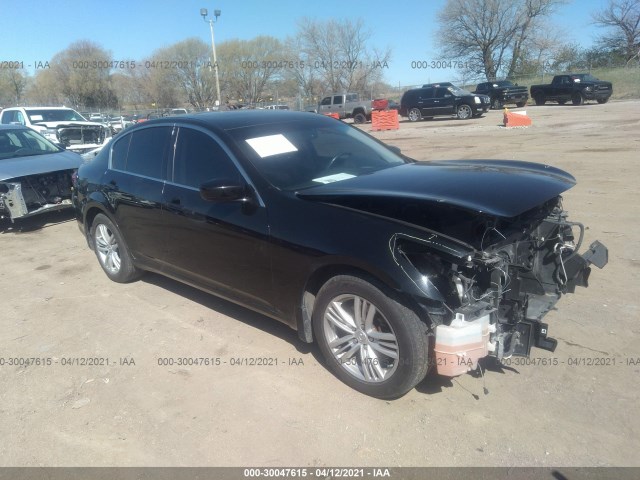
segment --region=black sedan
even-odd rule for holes
[[[583,256],[577,253],[585,227],[567,220],[559,195],[576,183],[570,174],[545,165],[507,161],[452,161],[417,163],[361,131],[334,119],[300,112],[246,111],[192,115],[147,121],[122,133],[91,162],[80,167],[74,204],[80,226],[105,273],[116,282],[130,282],[147,270],[166,275],[270,316],[293,327],[304,342],[317,341],[330,369],[343,381],[361,392],[381,398],[397,398],[423,379],[432,365],[442,374],[452,376],[477,368],[479,358],[490,355],[500,358],[528,354],[532,345],[553,350],[556,341],[546,336],[547,327],[541,320],[562,295],[587,284],[591,262],[602,268],[607,260],[607,249],[596,241]]]

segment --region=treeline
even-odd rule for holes
[[[481,78],[492,80],[504,78],[511,79],[548,72],[577,69],[608,67],[623,65],[640,66],[640,0],[609,0],[603,8],[590,12],[593,24],[601,28],[601,34],[592,48],[584,50],[579,45],[566,42],[573,35],[563,27],[563,18],[556,18],[558,10],[568,0],[448,0],[438,15],[439,28],[438,42],[443,56],[465,66],[465,78]],[[553,18],[559,25],[551,24]]]
[[[154,52],[145,59],[115,59],[111,52],[95,42],[84,40],[76,41],[44,64],[32,75],[18,65],[0,70],[0,106],[25,104],[56,105],[63,104],[92,109],[168,107],[186,104],[197,110],[213,106],[217,99],[211,45],[197,38],[190,38]],[[391,49],[377,50],[369,47],[371,34],[362,21],[339,20],[319,21],[304,18],[299,21],[297,34],[283,41],[270,36],[260,36],[250,40],[232,40],[216,44],[221,103],[242,103],[275,102],[283,98],[297,98],[302,102],[312,102],[326,91],[351,91],[364,93],[389,88],[382,83],[391,58]]]
[[[513,79],[555,72],[618,66],[640,67],[640,0],[609,0],[601,9],[591,12],[593,23],[601,28],[602,33],[592,48],[587,49],[566,40],[573,35],[552,25],[551,21],[566,0],[448,0],[437,14],[439,57],[444,65],[455,65],[455,81]],[[63,104],[86,108],[161,108],[188,105],[197,110],[213,106],[217,100],[211,45],[199,39],[191,38],[155,51],[145,59],[114,59],[110,51],[89,40],[78,41],[56,55],[32,76],[16,62],[0,70],[0,106],[27,104],[56,105]],[[384,74],[391,64],[391,49],[378,50],[370,47],[371,33],[361,20],[338,20],[320,21],[304,18],[298,21],[296,34],[284,41],[267,35],[248,40],[231,40],[216,45],[222,103],[251,104],[296,99],[299,104],[315,103],[323,93],[350,91],[373,96],[393,89],[384,82]],[[416,39],[415,52],[421,52],[420,39]],[[414,62],[419,69],[423,62]]]

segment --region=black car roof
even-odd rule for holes
[[[207,127],[213,130],[231,130],[237,128],[252,126],[281,123],[288,123],[292,122],[301,123],[325,121],[329,124],[337,120],[325,116],[307,112],[295,112],[283,110],[243,110],[239,111],[217,112],[208,112],[193,114],[186,114],[165,117],[146,121],[131,128],[141,128],[145,126],[157,124],[166,124],[167,122],[186,123]]]

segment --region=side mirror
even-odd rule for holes
[[[246,184],[236,179],[218,179],[203,183],[200,187],[200,197],[207,201],[223,203],[236,201],[249,202],[251,195]]]

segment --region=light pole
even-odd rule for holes
[[[217,98],[216,102],[219,110],[221,103],[220,92],[219,79],[217,59],[214,38],[214,29],[213,25],[221,14],[221,10],[214,10],[214,18],[209,20],[205,19],[208,15],[208,10],[205,8],[200,9],[200,13],[203,18],[205,22],[209,23],[211,36],[211,40],[213,56],[216,87]]]

